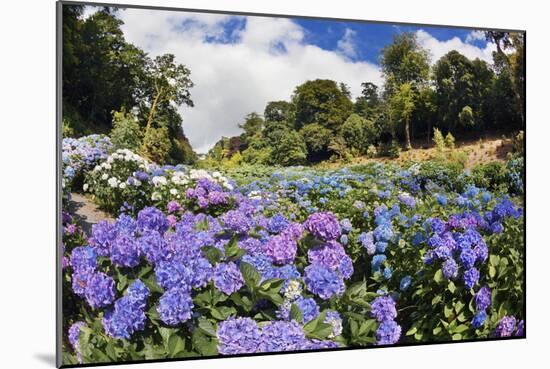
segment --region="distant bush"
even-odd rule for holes
[[[142,142],[142,130],[135,116],[124,109],[113,112],[113,128],[110,134],[111,140],[117,149],[127,149],[135,152],[140,146]]]
[[[455,149],[455,139],[453,135],[449,132],[445,137],[445,145],[448,149],[453,150]]]
[[[162,164],[166,163],[171,146],[168,131],[166,127],[162,127],[156,128],[151,127],[151,128],[147,130],[144,136],[143,141],[141,148],[141,153],[147,158],[152,161],[157,163]]]
[[[375,145],[369,145],[367,149],[367,150],[366,154],[368,158],[374,158],[378,155],[378,151]]]
[[[445,140],[440,130],[436,128],[434,128],[433,139],[432,139],[436,147],[437,151],[442,152],[444,151],[445,147]]]

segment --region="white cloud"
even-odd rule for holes
[[[483,31],[475,30],[474,30],[467,35],[466,39],[466,43],[473,43],[476,41],[482,41],[486,39],[485,37],[485,33]]]
[[[337,50],[343,55],[349,58],[353,58],[356,57],[357,53],[355,49],[354,37],[356,32],[351,29],[346,28],[345,32],[342,38],[337,43]]]
[[[430,51],[432,64],[436,62],[444,55],[450,51],[456,50],[470,59],[478,58],[487,62],[488,63],[492,63],[492,52],[497,49],[493,43],[487,43],[483,49],[463,41],[458,37],[454,37],[448,40],[440,41],[424,30],[418,30],[416,33],[420,45]]]
[[[195,86],[191,92],[195,107],[191,108],[184,107],[180,108],[183,118],[183,129],[197,152],[206,152],[222,136],[230,136],[240,133],[238,125],[245,115],[253,111],[262,113],[267,101],[288,99],[296,86],[310,79],[325,78],[348,84],[354,97],[360,93],[361,83],[368,80],[380,85],[382,81],[379,66],[366,62],[352,62],[339,51],[329,51],[304,43],[304,30],[297,24],[288,19],[263,17],[247,17],[243,27],[234,33],[234,43],[205,43],[205,37],[216,37],[224,34],[224,23],[237,20],[234,16],[128,9],[118,14],[125,23],[122,28],[127,40],[143,48],[153,56],[169,52],[175,54],[177,61],[189,67]]]

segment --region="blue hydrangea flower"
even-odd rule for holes
[[[94,270],[97,266],[97,256],[93,248],[89,246],[83,246],[74,248],[71,254],[70,263],[74,270]]]
[[[400,282],[400,290],[402,291],[406,291],[409,287],[410,286],[412,281],[412,277],[407,275],[408,276],[403,277]]]
[[[242,212],[238,210],[231,210],[221,216],[221,220],[227,229],[231,230],[239,234],[244,234],[248,232],[253,226],[253,221]]]
[[[455,260],[451,258],[449,258],[443,263],[442,270],[443,276],[448,279],[455,279],[458,274],[458,266]]]
[[[205,287],[212,278],[214,268],[212,266],[208,260],[204,258],[193,259],[190,263],[190,269],[192,270],[191,279],[191,283],[192,287],[197,288],[201,288]]]
[[[160,318],[165,324],[173,326],[177,325],[190,319],[192,315],[193,301],[188,291],[180,288],[173,288],[164,293],[159,300],[159,304],[157,308]]]
[[[484,286],[476,293],[475,298],[476,310],[478,311],[482,311],[488,308],[491,304],[491,291],[489,287],[485,286]]]
[[[121,233],[117,237],[112,244],[111,251],[111,260],[114,264],[127,267],[133,267],[137,266],[140,262],[140,249],[138,243],[133,237],[125,233]]]
[[[218,341],[218,352],[223,355],[229,355],[249,353],[257,352],[260,339],[260,331],[255,321],[250,318],[230,318],[221,322],[220,322],[216,333]]]
[[[159,285],[166,290],[177,288],[185,290],[189,290],[191,289],[193,274],[192,270],[187,266],[179,262],[160,262],[155,267],[156,280]]]
[[[106,312],[102,322],[105,332],[111,337],[119,339],[129,339],[134,332],[143,330],[145,326],[146,316],[144,311],[144,307],[137,304],[128,296],[124,296],[115,302],[115,306],[114,310]]]
[[[382,223],[375,228],[374,232],[374,236],[377,241],[385,242],[389,242],[393,236],[393,230],[392,228],[391,223]]]
[[[447,200],[446,196],[441,194],[437,194],[436,197],[438,204],[444,207],[447,205]]]
[[[475,268],[470,268],[464,272],[464,279],[465,285],[468,289],[473,288],[473,287],[478,281],[480,276],[479,271]]]
[[[149,263],[155,264],[163,260],[168,260],[171,258],[171,254],[167,246],[167,242],[165,240],[159,232],[154,230],[145,232],[137,241],[138,246],[141,251]]]
[[[394,344],[398,342],[401,335],[401,326],[396,323],[396,322],[392,320],[383,321],[379,326],[376,332],[377,345],[383,345]]]
[[[103,220],[98,223],[92,225],[92,236],[89,241],[91,246],[93,247],[97,255],[102,256],[106,256],[110,254],[111,244],[115,240],[117,235],[117,231],[113,224],[106,220]]]
[[[76,354],[78,362],[82,364],[82,359],[81,355],[80,344],[79,339],[81,331],[81,328],[86,327],[86,323],[82,321],[76,321],[78,322],[73,323],[70,328],[69,327],[68,334],[69,342],[73,348]]]
[[[140,211],[137,216],[137,223],[138,227],[142,232],[152,230],[157,231],[162,234],[169,228],[169,223],[166,217],[162,211],[154,207],[146,207]]]
[[[477,255],[472,249],[466,248],[461,251],[460,256],[460,260],[462,264],[465,269],[469,269],[473,267],[477,258]]]
[[[383,275],[385,279],[390,279],[392,275],[393,274],[391,269],[390,267],[386,267],[383,272]]]
[[[340,276],[335,272],[328,268],[318,264],[311,264],[304,269],[304,281],[308,290],[326,300],[335,295],[342,295],[345,289],[344,283]]]
[[[286,217],[284,215],[280,214],[276,214],[268,220],[266,229],[271,233],[279,233],[286,229],[287,227],[290,223]]]
[[[258,348],[258,352],[269,352],[292,351],[299,350],[304,344],[306,339],[302,327],[295,321],[285,322],[287,321],[270,321],[262,328],[260,340]]]
[[[518,323],[516,333],[515,331],[514,336],[520,337],[524,336],[525,323],[524,320],[522,320]]]
[[[375,255],[372,259],[371,264],[371,268],[373,272],[377,272],[381,270],[380,269],[382,265],[386,260],[387,257],[385,255],[379,254],[381,255]]]
[[[343,231],[347,233],[351,232],[353,228],[353,226],[351,222],[348,218],[344,218],[340,223],[341,226]]]
[[[397,317],[397,313],[395,301],[389,296],[380,296],[375,298],[371,304],[371,315],[375,318],[380,322],[388,321],[393,320]]]
[[[485,322],[487,318],[487,314],[485,310],[481,310],[483,311],[479,311],[474,317],[472,321],[472,326],[475,328],[480,328]]]
[[[367,254],[369,255],[373,255],[376,251],[376,247],[374,241],[374,236],[373,232],[369,232],[367,233],[361,233],[358,237],[359,242],[361,242],[362,246],[367,250]]]
[[[131,303],[141,308],[144,308],[150,293],[149,289],[141,280],[137,279],[129,286],[126,293]]]
[[[89,305],[93,308],[100,308],[109,305],[114,301],[116,293],[115,283],[112,278],[101,272],[95,272],[90,275],[87,281],[84,295]]]
[[[232,262],[218,263],[215,268],[213,278],[215,287],[227,295],[229,295],[239,290],[244,284],[244,280],[240,271],[236,264]]]

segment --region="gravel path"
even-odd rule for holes
[[[92,225],[95,224],[104,219],[113,220],[112,216],[99,209],[91,200],[88,196],[76,193],[71,193],[71,199],[69,202],[69,208],[75,219],[78,223],[89,236],[91,232]]]

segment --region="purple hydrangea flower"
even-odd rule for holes
[[[220,263],[216,265],[213,278],[215,287],[227,295],[229,295],[239,290],[244,284],[244,280],[242,275],[239,269],[235,263],[231,262],[224,263]]]
[[[516,333],[515,331],[514,336],[519,337],[525,336],[524,335],[525,324],[524,320],[522,320],[518,323]]]
[[[192,282],[193,274],[192,270],[187,266],[182,263],[174,261],[175,262],[160,262],[155,267],[156,280],[159,285],[166,290],[174,288],[185,290],[190,290]]]
[[[306,340],[302,346],[299,348],[302,350],[318,350],[334,348],[338,348],[339,344],[336,342],[328,340],[321,340],[314,339],[310,340]]]
[[[352,231],[353,227],[353,226],[350,220],[346,218],[340,222],[340,226],[341,225],[343,231],[347,233],[349,233]]]
[[[377,345],[382,345],[395,344],[399,339],[401,335],[401,327],[395,321],[391,320],[386,320],[381,323],[376,331]]]
[[[472,249],[466,248],[461,251],[460,256],[460,260],[465,269],[469,269],[473,267],[477,258],[477,255]]]
[[[113,224],[106,220],[99,221],[99,223],[92,225],[92,236],[89,241],[91,246],[93,247],[97,255],[101,256],[105,256],[109,255],[111,247],[112,242],[116,239],[117,234],[117,230]]]
[[[375,298],[371,304],[371,315],[376,318],[380,322],[388,321],[393,320],[397,317],[397,313],[395,301],[389,296],[380,296]]]
[[[102,322],[105,332],[111,337],[119,339],[129,339],[134,332],[143,330],[145,326],[146,316],[144,310],[145,306],[136,301],[129,296],[124,296],[115,302],[115,306],[114,310],[106,312]]]
[[[330,241],[326,243],[317,247],[312,248],[308,250],[308,261],[312,264],[316,263],[324,266],[333,270],[337,270],[340,264],[341,260],[346,254],[344,249],[342,245],[336,241]]]
[[[182,209],[181,205],[180,205],[177,201],[173,200],[167,203],[167,211],[170,213],[181,211]]]
[[[443,276],[448,279],[455,279],[458,274],[458,266],[454,259],[450,258],[443,263],[442,270]]]
[[[332,212],[318,212],[310,215],[304,223],[305,229],[311,233],[315,237],[323,241],[327,241],[336,240],[341,234],[341,228],[337,218]]]
[[[158,231],[151,230],[144,233],[137,241],[138,246],[141,251],[149,263],[154,264],[164,260],[168,260],[172,257],[170,248],[169,249],[166,241]]]
[[[73,269],[82,271],[85,270],[94,270],[97,266],[97,256],[93,248],[89,246],[83,246],[74,248],[71,254],[70,263]]]
[[[86,327],[86,323],[82,321],[78,321],[74,323],[73,323],[70,328],[69,327],[68,334],[69,342],[73,348],[77,356],[78,361],[82,364],[82,360],[81,356],[79,339],[81,331],[81,328]]]
[[[137,266],[140,262],[140,249],[138,243],[135,238],[125,233],[121,233],[117,237],[112,244],[111,251],[111,260],[114,264],[127,267],[133,267]]]
[[[373,232],[369,232],[367,233],[361,233],[358,238],[359,242],[361,242],[362,246],[367,250],[367,254],[369,255],[373,255],[376,251],[376,247],[374,241],[374,237]]]
[[[174,326],[186,321],[190,319],[192,315],[193,301],[188,291],[181,288],[173,288],[164,293],[159,300],[159,304],[157,308],[161,320],[167,325]]]
[[[141,308],[144,308],[150,293],[149,289],[141,280],[137,279],[129,286],[126,293],[131,303]]]
[[[250,318],[230,318],[221,322],[220,322],[216,333],[218,341],[218,352],[223,355],[230,355],[248,353],[253,353],[257,351],[261,334],[256,322]]]
[[[486,309],[490,306],[491,302],[491,291],[489,287],[484,286],[477,292],[475,296],[476,310],[478,311],[482,311]]]
[[[212,266],[208,260],[204,258],[198,258],[191,261],[191,268],[192,272],[191,279],[191,283],[194,288],[202,288],[206,286],[208,282],[212,279],[213,270]]]
[[[346,288],[341,277],[335,272],[330,269],[318,264],[311,264],[304,269],[304,281],[308,290],[326,300],[335,295],[341,296]]]
[[[162,211],[154,207],[146,207],[140,211],[137,216],[137,225],[141,231],[148,231],[152,230],[157,231],[162,234],[169,228],[169,223]]]
[[[464,272],[464,278],[465,286],[470,289],[471,288],[479,281],[480,274],[478,270],[475,268],[471,268]]]
[[[288,264],[293,262],[296,256],[297,250],[297,245],[296,241],[289,237],[284,234],[279,234],[281,235],[276,235],[270,238],[267,243],[263,247],[264,253],[272,259],[274,263],[279,264]]]
[[[513,333],[516,325],[516,321],[515,317],[511,316],[504,316],[500,321],[497,326],[494,333],[496,337],[508,337],[512,336]]]
[[[240,234],[244,234],[248,232],[253,226],[253,221],[239,210],[231,210],[221,216],[221,220],[226,228]]]
[[[93,308],[100,308],[109,305],[114,301],[116,293],[115,283],[112,278],[101,272],[93,272],[86,281],[86,286],[84,294],[89,305]]]
[[[295,321],[285,322],[287,321],[269,321],[262,329],[258,350],[260,352],[269,352],[292,351],[298,350],[305,344],[305,335],[301,326]]]

